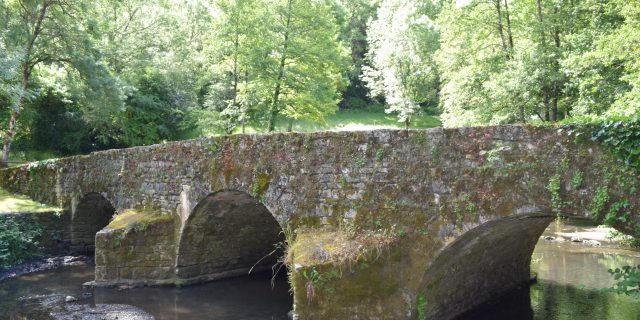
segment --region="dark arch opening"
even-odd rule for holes
[[[533,251],[540,236],[554,218],[552,215],[533,214],[529,215],[507,217],[487,222],[467,232],[446,247],[427,270],[420,287],[420,292],[426,296],[427,301],[438,301],[427,306],[427,314],[430,319],[447,319],[463,313],[477,306],[500,297],[517,287],[530,282],[531,278],[530,265]]]
[[[95,241],[96,233],[108,225],[115,212],[114,208],[108,200],[98,193],[88,193],[79,202],[72,217],[71,226],[71,247],[72,251],[88,254],[93,254],[95,251]]]
[[[176,275],[187,283],[201,282],[231,277],[246,274],[251,269],[258,271],[267,269],[274,265],[280,253],[274,252],[276,245],[284,241],[281,227],[266,207],[244,192],[232,190],[228,190],[210,194],[198,203],[185,223],[179,245],[176,268]]]

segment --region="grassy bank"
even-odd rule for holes
[[[395,115],[386,114],[383,110],[377,110],[358,109],[354,110],[340,110],[335,114],[327,117],[324,123],[320,123],[303,120],[294,120],[293,125],[293,131],[300,132],[329,131],[333,130],[338,131],[349,131],[404,128],[404,123],[398,121]],[[438,127],[442,125],[438,116],[424,114],[420,114],[413,117],[410,129],[420,129]],[[280,132],[287,131],[289,123],[287,119],[279,119],[276,123],[276,131]],[[247,125],[245,129],[245,133],[266,132],[266,127],[251,125]],[[239,127],[233,132],[237,133],[241,132],[241,128]]]
[[[61,211],[60,208],[36,202],[25,196],[21,195],[14,194],[0,188],[0,214],[13,213],[25,212],[36,213],[44,212]]]

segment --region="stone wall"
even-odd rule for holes
[[[386,130],[366,132],[328,132],[307,134],[237,135],[168,143],[159,145],[101,152],[0,171],[0,185],[6,189],[29,195],[39,201],[58,205],[75,212],[79,200],[89,192],[101,193],[119,213],[130,208],[153,209],[176,219],[176,241],[184,236],[185,225],[197,204],[211,193],[223,190],[235,190],[249,194],[265,206],[281,225],[289,225],[301,235],[318,229],[341,234],[375,250],[353,251],[335,260],[298,260],[305,256],[328,256],[329,245],[298,246],[300,252],[290,252],[296,309],[307,319],[320,319],[329,314],[349,314],[353,318],[416,318],[419,310],[429,316],[451,317],[443,307],[444,301],[456,300],[454,292],[438,290],[429,278],[429,268],[458,241],[474,241],[464,235],[493,221],[511,217],[546,217],[557,214],[590,217],[601,222],[607,214],[621,231],[638,235],[640,199],[634,195],[640,189],[638,175],[629,172],[606,150],[596,143],[580,140],[554,128],[499,126],[495,127],[420,130],[414,131]],[[520,230],[532,238],[540,227],[515,218],[505,230]],[[314,269],[327,275],[314,286],[316,294],[311,297],[306,292]],[[488,286],[478,302],[504,292],[504,288]],[[480,272],[496,277],[506,277],[505,269],[492,270],[486,265]],[[526,263],[527,251],[504,259]],[[377,272],[376,278],[388,280],[395,285],[388,286],[372,280],[372,272]],[[363,296],[363,292],[374,293],[366,300],[349,298]],[[173,258],[175,266],[181,253],[179,246]],[[381,250],[391,252],[386,256],[375,253]],[[345,248],[342,243],[334,243],[333,248]],[[522,273],[517,279],[527,281]],[[485,241],[487,247],[498,247]],[[420,303],[423,296],[429,303]]]
[[[176,219],[166,219],[150,219],[149,221],[138,219],[116,227],[108,226],[96,234],[96,254],[95,258],[96,266],[95,284],[99,286],[108,286],[118,284],[142,285],[147,284],[180,284],[175,282],[175,253],[177,240],[175,239]]]

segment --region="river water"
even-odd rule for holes
[[[465,320],[470,319],[542,319],[548,320],[601,319],[640,320],[640,300],[598,290],[613,285],[613,280],[607,272],[608,268],[640,264],[640,251],[617,249],[615,244],[607,242],[602,236],[607,233],[579,220],[571,220],[559,223],[553,222],[545,232],[545,236],[564,237],[567,241],[551,241],[541,238],[532,257],[532,270],[537,273],[538,282],[526,288],[515,291],[499,301],[479,308],[461,318]],[[79,301],[83,303],[119,303],[137,306],[154,315],[158,320],[237,319],[287,319],[287,312],[291,309],[292,301],[286,279],[282,276],[275,279],[275,287],[271,287],[269,273],[179,288],[140,288],[124,290],[112,289],[92,289],[93,296]],[[59,293],[81,297],[83,293],[82,284],[93,279],[93,266],[76,266],[32,274],[5,281],[0,283],[0,319],[12,319],[20,297],[39,294]],[[574,235],[597,239],[603,244],[596,248],[568,241]]]
[[[608,292],[601,289],[610,287],[615,283],[607,269],[640,264],[640,250],[619,249],[618,244],[607,239],[609,228],[597,228],[588,220],[571,219],[563,221],[555,221],[550,224],[537,244],[532,257],[531,269],[537,276],[538,281],[529,287],[515,291],[493,304],[486,304],[458,320],[482,320],[486,319],[499,320],[526,319],[553,320],[640,320],[640,300],[626,296]],[[598,248],[570,241],[573,236],[585,239],[594,239],[602,244]],[[545,240],[544,237],[555,237],[553,241]],[[565,241],[558,241],[561,237]]]

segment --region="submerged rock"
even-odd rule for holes
[[[601,246],[601,243],[599,241],[593,240],[585,240],[584,239],[583,244],[596,247]]]
[[[551,236],[545,236],[544,239],[550,241],[552,241],[556,239],[555,237]]]
[[[117,304],[98,304],[94,307],[89,305],[81,304],[71,304],[66,306],[65,305],[65,310],[60,312],[53,312],[51,315],[53,320],[135,320],[154,320],[155,318],[143,310],[134,306]]]
[[[147,320],[154,320],[154,317],[140,308],[128,305],[118,304],[97,304],[94,306],[86,304],[72,303],[68,300],[78,299],[74,297],[57,294],[40,295],[22,298],[19,301],[19,305],[16,319],[42,320]]]

